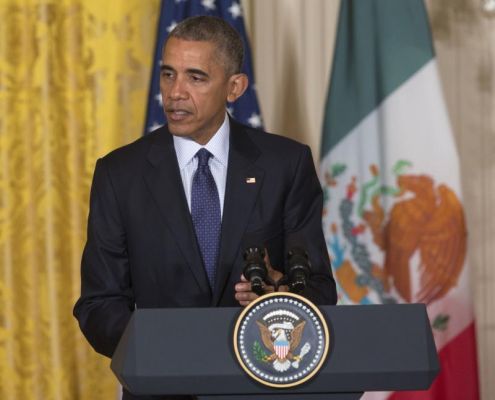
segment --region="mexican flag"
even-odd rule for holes
[[[323,225],[334,274],[339,286],[339,304],[363,304],[417,302],[426,303],[441,364],[441,373],[427,392],[366,393],[364,399],[419,399],[478,400],[478,386],[474,319],[471,301],[467,260],[467,233],[462,201],[458,158],[439,79],[425,7],[421,0],[377,0],[361,1],[343,0],[341,4],[336,46],[323,130],[320,175],[325,194]]]

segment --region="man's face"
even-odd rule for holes
[[[160,82],[160,86],[164,109],[168,122],[169,131],[174,135],[190,138],[201,144],[206,144],[223,123],[225,116],[225,105],[227,99],[231,100],[232,82],[234,76],[228,77],[213,43],[202,41],[188,41],[170,37],[163,52]]]

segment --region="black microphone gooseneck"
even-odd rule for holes
[[[290,292],[300,293],[306,288],[308,279],[309,279],[311,272],[311,266],[307,252],[302,247],[294,246],[289,249],[287,257],[287,279]]]
[[[243,273],[244,277],[251,283],[251,290],[258,295],[264,295],[264,282],[266,279],[268,274],[266,265],[264,260],[265,254],[263,247],[253,245],[247,247],[244,252],[244,257],[245,263]]]

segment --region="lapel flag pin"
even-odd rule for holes
[[[256,178],[254,177],[250,177],[246,178],[246,183],[247,183],[251,184],[256,183]]]

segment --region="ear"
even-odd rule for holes
[[[241,73],[232,75],[229,79],[229,89],[227,97],[227,102],[233,102],[236,100],[244,93],[248,86],[249,82],[247,75]]]

